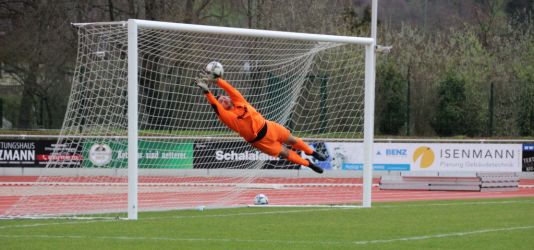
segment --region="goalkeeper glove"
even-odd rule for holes
[[[215,74],[205,73],[200,73],[199,77],[203,80],[207,81],[208,82],[215,83],[219,77],[220,76],[213,75]]]
[[[195,80],[195,84],[202,90],[203,90],[204,94],[205,94],[209,93],[209,89],[207,85],[204,81],[204,80],[200,78],[196,78]]]

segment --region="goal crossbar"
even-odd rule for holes
[[[374,39],[366,37],[354,37],[346,36],[328,35],[292,32],[251,29],[227,27],[203,25],[177,23],[153,21],[136,19],[129,19],[129,21],[89,23],[73,23],[74,26],[86,26],[94,24],[102,25],[103,24],[114,24],[131,25],[133,24],[139,27],[166,30],[171,30],[187,32],[208,33],[212,33],[228,35],[234,35],[256,37],[273,38],[295,40],[301,40],[323,42],[330,42],[345,43],[365,45],[374,45]]]
[[[352,37],[346,36],[326,35],[292,32],[274,31],[268,30],[250,29],[225,27],[201,25],[176,23],[152,21],[135,19],[129,19],[128,25],[134,24],[140,27],[155,29],[171,30],[187,32],[208,33],[213,33],[227,35],[233,35],[281,39],[300,40],[323,42],[328,42],[347,43],[365,45],[374,45],[374,39],[365,37]]]

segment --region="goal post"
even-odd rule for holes
[[[127,125],[128,129],[128,219],[136,220],[138,216],[138,135],[138,71],[138,42],[137,38],[138,32],[138,26],[135,19],[130,19],[128,23],[128,81],[127,85],[128,91],[128,121]]]
[[[366,51],[366,63],[370,67],[366,67],[365,80],[365,99],[364,138],[364,155],[365,153],[363,176],[364,174],[363,183],[363,201],[362,203],[363,207],[371,207],[372,197],[372,189],[373,154],[374,132],[374,117],[375,95],[376,63],[376,49],[378,44],[377,41],[377,24],[378,0],[372,0],[371,12],[371,37],[373,40],[372,48],[368,48]]]
[[[374,137],[375,39],[366,37],[352,37],[184,24],[131,19],[121,22],[75,24],[78,32],[78,54],[69,101],[60,136],[51,153],[46,168],[35,170],[22,186],[14,182],[11,203],[0,209],[0,217],[90,217],[108,215],[136,220],[140,211],[155,211],[180,209],[242,207],[250,205],[257,194],[266,194],[271,206],[316,206],[371,207],[373,143]],[[326,171],[318,174],[306,168],[258,151],[222,123],[194,81],[210,61],[219,61],[224,67],[224,78],[237,89],[262,116],[284,126],[316,150],[325,154],[328,160],[318,161],[298,151],[302,157],[312,160]],[[224,94],[223,90],[213,83],[210,88],[214,94]]]

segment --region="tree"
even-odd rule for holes
[[[446,75],[444,80],[439,83],[437,106],[437,108],[432,126],[433,126],[438,135],[443,136],[448,136],[461,135],[465,134],[466,128],[468,125],[466,122],[467,115],[465,106],[466,102],[466,97],[465,80],[455,73],[450,70]]]
[[[530,40],[524,43],[525,48],[522,50],[523,56],[521,61],[517,62],[514,66],[515,73],[520,83],[518,94],[519,98],[519,104],[517,108],[519,132],[522,136],[534,136],[534,40],[532,37]]]
[[[69,3],[51,3],[39,1],[13,1],[1,7],[9,9],[12,14],[8,16],[9,23],[0,53],[0,61],[4,63],[5,72],[18,81],[22,88],[21,98],[17,126],[21,128],[46,127],[59,126],[64,112],[55,112],[69,96],[62,95],[63,85],[70,77],[71,71],[68,67],[67,61],[72,61],[73,52],[70,48],[74,48],[72,32],[65,31],[70,28],[68,15]]]
[[[503,20],[504,20],[504,15],[502,15],[504,2],[503,0],[479,0],[477,5],[475,5],[474,10],[474,14],[476,21],[478,25],[478,34],[479,34],[481,43],[486,47],[490,46],[490,41],[496,34],[499,29],[506,24]]]
[[[522,90],[520,94],[521,98],[520,99],[520,106],[518,118],[518,123],[519,127],[520,135],[525,136],[534,136],[534,79],[529,79],[531,80],[523,82]]]
[[[512,23],[515,25],[521,25],[528,24],[531,20],[534,14],[534,0],[514,0],[508,2],[505,9],[507,14],[512,18]]]
[[[361,17],[355,9],[349,7],[344,9],[342,16],[344,23],[344,28],[348,34],[359,34],[366,33],[370,30],[371,16],[371,8],[368,4],[364,9],[363,14]]]
[[[378,128],[381,134],[394,135],[399,135],[402,128],[407,125],[406,120],[407,116],[406,111],[407,100],[406,99],[406,93],[407,79],[403,76],[401,74],[395,64],[389,62],[378,65],[377,74],[377,96],[376,100],[377,112],[377,122]]]

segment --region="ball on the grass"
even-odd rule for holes
[[[268,197],[264,194],[259,194],[255,196],[254,200],[254,204],[257,205],[267,205],[269,201],[268,202]]]

